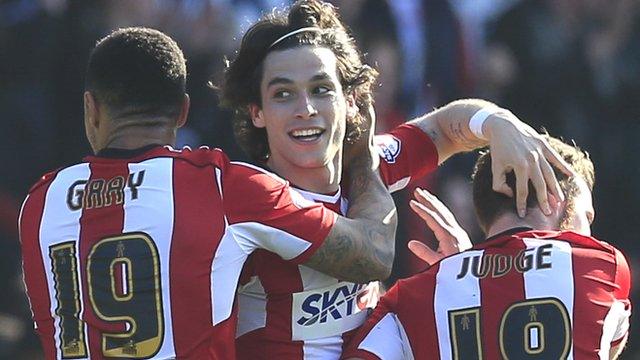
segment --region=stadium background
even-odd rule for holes
[[[388,129],[408,118],[460,97],[483,97],[506,107],[539,130],[543,125],[551,134],[574,140],[591,154],[596,166],[596,180],[594,234],[623,249],[636,273],[640,267],[640,247],[636,228],[640,220],[640,2],[631,0],[335,0],[359,44],[367,53],[367,61],[377,66],[381,73],[376,99],[380,130]],[[218,108],[216,94],[206,86],[211,77],[215,84],[222,74],[225,55],[233,58],[241,33],[261,12],[282,4],[283,0],[90,0],[0,0],[0,225],[0,359],[39,359],[39,344],[33,332],[21,278],[18,235],[16,225],[20,203],[32,183],[45,171],[75,163],[90,151],[82,124],[83,75],[89,52],[95,41],[117,27],[144,25],[160,29],[176,39],[187,55],[192,106],[187,126],[179,132],[179,145],[206,144],[224,148],[233,159],[245,158],[233,141],[228,112]],[[476,154],[469,154],[451,159],[436,175],[420,181],[450,206],[474,239],[480,239],[470,203],[469,174]],[[417,238],[433,241],[421,222],[407,214],[407,194],[396,196],[402,217],[394,278],[406,276],[425,266],[403,250],[408,239]],[[630,345],[622,358],[640,359],[639,317],[637,309],[632,324]],[[640,283],[635,281],[634,303],[640,304]]]

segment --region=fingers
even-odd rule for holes
[[[421,203],[415,200],[411,200],[409,204],[413,211],[424,220],[428,227],[436,234],[442,232],[445,227],[447,226],[443,219],[434,211]]]
[[[412,240],[408,243],[408,247],[417,257],[426,262],[430,265],[432,265],[444,257],[442,255],[431,249],[425,244],[416,240]]]
[[[419,202],[427,206],[436,213],[437,216],[442,219],[441,223],[445,224],[448,226],[456,223],[455,217],[447,206],[439,200],[436,196],[432,194],[428,191],[417,187],[414,192],[414,195]]]
[[[544,157],[553,165],[564,173],[568,176],[574,176],[575,174],[573,169],[550,145],[545,139],[542,139],[543,145],[542,149]]]
[[[564,201],[564,195],[551,165],[543,160],[541,164],[542,173],[548,188],[548,192],[555,196],[555,199],[560,199],[560,201]]]
[[[518,214],[522,219],[526,214],[526,205],[528,194],[528,177],[523,174],[516,171],[515,175],[516,179],[516,205]]]
[[[549,165],[544,161],[539,161],[540,167],[533,168],[530,174],[530,179],[535,189],[538,202],[540,208],[545,215],[550,215],[551,211],[548,200],[547,191],[547,184],[543,175],[544,167]],[[553,186],[551,183],[549,186]],[[526,198],[525,201],[526,204]]]
[[[493,182],[492,187],[495,192],[503,193],[505,195],[509,197],[513,197],[514,195],[512,189],[508,185],[506,181],[506,174],[512,169],[510,168],[501,169],[497,162],[492,162],[492,166]]]
[[[437,253],[441,256],[447,256],[467,249],[471,247],[471,242],[467,234],[457,222],[454,215],[451,212],[438,198],[427,191],[419,188],[415,188],[414,195],[418,201],[412,200],[411,207],[425,222],[432,231],[439,244]]]

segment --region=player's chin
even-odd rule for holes
[[[299,154],[295,162],[297,166],[301,168],[312,169],[321,168],[326,166],[331,163],[331,159],[324,154],[320,153],[321,154],[313,153],[309,153],[305,154]]]

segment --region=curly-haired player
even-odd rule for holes
[[[341,195],[354,189],[341,189],[344,144],[358,139],[363,116],[371,112],[373,86],[376,79],[376,71],[364,63],[362,55],[331,4],[314,0],[296,1],[289,9],[268,13],[248,29],[243,38],[237,55],[229,65],[221,88],[223,103],[235,111],[234,126],[237,140],[253,159],[288,180],[310,200],[324,203],[337,211],[349,209]],[[348,280],[301,266],[286,264],[275,254],[260,250],[254,254],[245,270],[239,301],[238,349],[240,358],[335,358],[339,356],[345,336],[365,320],[366,308],[375,304],[378,296],[377,283],[365,284],[372,279],[384,279],[388,274],[374,273],[356,261],[352,264],[353,274]],[[562,161],[538,134],[506,110],[481,100],[460,100],[375,138],[381,157],[380,174],[391,191],[402,189],[414,178],[418,178],[432,171],[442,162],[455,153],[489,145],[496,155],[496,188],[509,193],[502,179],[506,170],[515,169],[518,180],[517,197],[521,203],[525,198],[529,179],[540,191],[540,204],[548,212],[547,189],[560,196],[549,162],[563,166]],[[350,249],[338,247],[324,254],[323,262],[330,264],[350,253]]]

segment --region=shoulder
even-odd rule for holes
[[[398,280],[394,286],[395,289],[398,302],[413,302],[419,299],[422,299],[429,296],[432,294],[436,284],[436,279],[439,269],[439,262],[424,271],[404,279]]]
[[[157,152],[153,152],[149,154],[148,158],[159,157],[170,157],[187,162],[194,166],[200,167],[213,166],[223,168],[227,166],[230,162],[227,156],[221,149],[215,148],[210,148],[206,146],[202,146],[198,148],[193,149],[190,147],[186,146],[181,149],[175,149],[169,146],[165,146],[158,149]]]
[[[40,177],[37,182],[33,185],[31,187],[27,193],[31,194],[37,191],[42,188],[42,187],[51,183],[58,173],[62,168],[52,171],[47,173]]]

